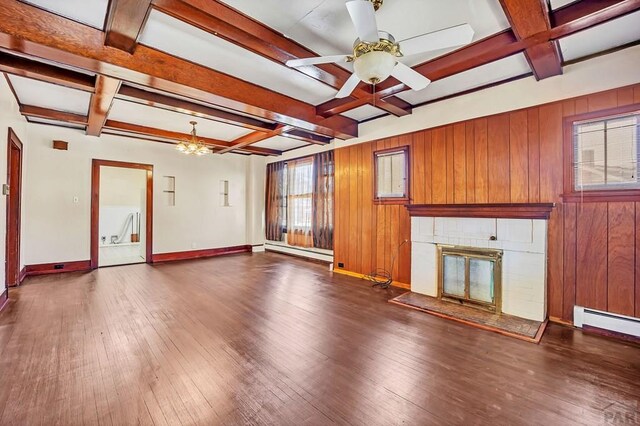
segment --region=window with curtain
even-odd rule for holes
[[[601,190],[633,189],[640,189],[640,181],[638,177],[638,149],[640,118],[640,112],[625,115],[608,117],[573,123],[573,168],[574,190],[578,191]]]
[[[334,193],[334,155],[332,150],[312,156],[283,162],[269,164],[267,168],[266,220],[267,224],[267,240],[282,241],[285,234],[287,243],[294,246],[319,248],[333,250],[333,215]]]

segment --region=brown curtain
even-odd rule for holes
[[[267,165],[266,190],[266,206],[265,211],[266,221],[266,239],[274,241],[282,241],[283,233],[283,229],[286,219],[286,209],[285,178],[285,162],[276,162]]]
[[[287,244],[302,247],[313,247],[312,222],[313,174],[313,157],[307,157],[301,159],[287,162],[287,181]]]
[[[313,243],[313,247],[331,250],[333,250],[333,228],[334,216],[333,212],[334,196],[334,150],[318,153],[314,156],[313,197],[312,227]]]

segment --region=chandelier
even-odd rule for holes
[[[195,127],[198,122],[192,121],[189,123],[192,125],[191,138],[189,139],[184,139],[179,142],[176,147],[178,151],[188,155],[196,155],[200,156],[205,155],[212,151],[206,146],[202,140],[198,140]]]

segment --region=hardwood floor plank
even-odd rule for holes
[[[532,422],[567,425],[603,423],[605,410],[612,405],[633,414],[640,397],[640,347],[550,324],[539,346],[498,335],[386,303],[404,290],[372,288],[367,281],[328,272],[324,266],[274,253],[264,253],[185,261],[152,266],[144,264],[100,269],[94,272],[31,277],[20,288],[12,289],[10,305],[0,315],[0,326],[5,340],[1,349],[0,424],[196,424],[361,425],[416,424],[521,424]]]

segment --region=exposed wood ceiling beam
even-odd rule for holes
[[[151,106],[158,106],[172,111],[181,112],[188,111],[206,116],[218,121],[257,130],[269,131],[275,128],[276,124],[264,122],[251,117],[210,107],[197,103],[184,100],[122,84],[116,98],[128,100]],[[0,51],[0,71],[81,90],[95,92],[96,77],[69,70],[40,62],[6,53]]]
[[[160,11],[197,27],[214,35],[259,55],[285,66],[286,60],[318,56],[315,52],[286,37],[282,34],[219,1],[213,0],[153,0],[154,7]],[[335,64],[323,64],[316,66],[299,67],[294,69],[335,89],[339,90],[351,75],[349,71]],[[411,105],[406,103],[399,106],[403,101],[399,99],[393,98],[384,100],[377,99],[377,107],[397,116],[403,116],[411,113]],[[361,85],[352,93],[353,97],[362,99],[368,103],[373,103],[374,99],[371,93]]]
[[[163,139],[176,140],[189,139],[191,135],[182,133],[169,131],[111,120],[107,120],[104,126],[105,133],[114,134],[113,132],[107,132],[106,129],[139,135],[144,135]],[[89,121],[88,117],[83,115],[34,106],[26,105],[20,105],[20,113],[26,117],[32,117],[83,125],[87,125]],[[282,151],[256,147],[248,147],[240,150],[240,151],[253,154],[274,156],[272,155],[280,155]],[[198,137],[202,140],[209,146],[217,150],[228,148],[232,143],[212,138]],[[121,136],[128,136],[125,134],[117,134]]]
[[[307,142],[312,144],[321,145],[326,145],[331,142],[331,138],[329,138],[317,135],[297,129],[292,129],[283,133],[283,136]]]
[[[104,34],[100,31],[13,0],[0,0],[0,47],[43,59],[67,64],[75,67],[187,97],[211,104],[290,125],[315,133],[345,139],[357,136],[357,121],[348,119],[330,122],[316,115],[315,106],[297,100],[265,88],[141,45],[137,47],[133,54],[103,46]]]
[[[101,132],[114,99],[121,85],[121,81],[106,76],[98,75],[96,81],[95,91],[91,98],[89,109],[87,131],[87,135],[94,136],[100,136]]]
[[[151,0],[111,0],[107,18],[105,45],[117,48],[130,53],[134,51],[140,34],[144,25],[150,9]]]
[[[251,117],[222,110],[210,107],[197,103],[175,98],[161,94],[140,89],[132,86],[122,85],[118,93],[117,98],[145,104],[151,106],[155,106],[178,112],[188,111],[209,117],[216,121],[237,125],[254,130],[265,131],[273,130],[276,126],[276,124],[264,122]]]
[[[161,138],[179,141],[184,139],[189,140],[191,136],[189,134],[159,129],[111,120],[107,120],[105,124],[105,129],[115,130],[158,137]],[[231,142],[211,138],[197,137],[207,145],[212,147],[225,149],[231,147]],[[266,155],[280,155],[282,151],[256,147],[247,147],[241,150],[253,154]]]
[[[442,56],[413,67],[418,72],[434,81],[516,54],[534,46],[547,43],[588,28],[628,14],[640,9],[640,0],[582,0],[552,12],[550,19],[552,26],[550,30],[532,36],[523,40],[518,40],[514,32],[510,29],[478,41]],[[366,104],[362,99],[347,98],[330,101],[317,106],[317,114],[323,116],[330,116],[350,110]],[[376,86],[376,97],[381,99],[410,89],[392,77]]]
[[[542,33],[548,33],[551,27],[549,19],[549,14],[545,0],[500,0],[501,5],[517,38],[520,40],[526,39]],[[525,50],[524,54],[537,80],[538,80],[562,74],[562,66],[560,53],[556,41],[548,41],[530,47]]]
[[[230,146],[217,152],[221,154],[248,147],[253,144],[270,138],[276,136],[281,135],[282,133],[292,129],[292,127],[287,125],[278,125],[276,128],[268,132],[253,132],[246,135],[240,137],[230,142]]]
[[[9,54],[4,52],[0,52],[0,71],[16,75],[65,86],[76,89],[93,92],[95,85],[95,77],[77,72]]]
[[[26,117],[35,117],[50,120],[66,122],[75,124],[86,125],[88,121],[87,116],[83,115],[60,111],[29,105],[20,105],[19,109],[21,114]]]
[[[640,0],[582,0],[577,2],[569,4],[563,8],[553,11],[550,18],[552,24],[552,28],[549,33],[549,39],[557,39],[625,15],[640,10]]]

